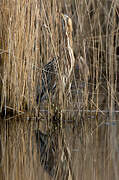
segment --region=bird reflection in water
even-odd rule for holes
[[[68,180],[70,176],[70,179],[72,179],[73,175],[71,165],[71,156],[70,151],[68,147],[65,142],[64,136],[56,132],[56,131],[51,134],[45,134],[40,131],[41,130],[36,130],[35,132],[36,138],[37,152],[40,158],[41,165],[43,166],[44,170],[46,170],[49,175],[56,179],[56,178],[61,177],[59,178]]]

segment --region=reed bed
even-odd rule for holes
[[[38,83],[41,83],[41,74],[43,66],[49,62],[54,56],[60,56],[63,47],[62,40],[61,24],[59,14],[62,12],[69,15],[71,17],[73,24],[73,48],[76,61],[74,69],[71,91],[71,96],[66,96],[65,101],[65,107],[58,107],[65,114],[65,120],[75,121],[79,125],[80,123],[84,133],[95,134],[96,140],[100,138],[101,134],[98,128],[106,121],[110,123],[118,121],[119,105],[119,61],[119,5],[118,1],[108,0],[92,0],[88,1],[74,0],[59,1],[53,0],[38,0],[24,0],[20,1],[8,0],[1,0],[0,3],[0,110],[1,114],[7,115],[7,112],[12,111],[13,118],[16,114],[20,116],[27,113],[32,117],[37,116],[36,92]],[[112,159],[111,163],[113,164],[115,179],[118,179],[118,157],[116,160],[116,152],[118,151],[117,142],[117,127],[111,128],[109,137],[110,147],[115,147],[112,153]],[[47,102],[46,110],[48,114],[52,114],[52,103]],[[81,55],[84,61],[83,64],[80,60]],[[80,129],[78,125],[78,131]]]
[[[62,48],[62,34],[60,26],[60,21],[58,13],[61,12],[68,14],[72,18],[73,24],[73,47],[76,60],[74,71],[73,85],[72,89],[75,99],[70,101],[67,97],[68,104],[72,104],[72,108],[76,105],[82,101],[81,105],[89,110],[94,108],[97,112],[101,110],[109,109],[112,102],[112,99],[117,102],[118,92],[118,77],[117,79],[118,71],[118,4],[110,1],[103,2],[93,1],[86,2],[77,1],[71,1],[67,0],[66,2],[62,1],[59,2],[55,1],[31,1],[18,1],[17,3],[14,1],[1,1],[0,16],[1,27],[0,31],[0,49],[1,53],[0,60],[1,86],[0,90],[1,102],[1,107],[11,107],[13,110],[18,112],[27,110],[32,112],[36,106],[36,93],[38,81],[41,79],[41,71],[44,65],[50,61],[55,56],[60,55]],[[88,66],[89,70],[89,76],[87,77],[88,70],[84,67],[83,67],[80,61],[80,56],[83,56],[84,60]],[[77,98],[81,93],[82,95],[81,99]]]

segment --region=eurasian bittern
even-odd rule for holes
[[[64,53],[62,53],[63,55],[63,57],[54,57],[49,63],[45,65],[42,71],[42,87],[40,88],[40,92],[38,89],[37,98],[37,103],[38,103],[40,99],[40,103],[41,102],[47,98],[49,93],[51,93],[52,97],[54,94],[58,83],[59,77],[62,84],[60,84],[62,88],[63,93],[64,92],[70,81],[71,74],[74,67],[75,60],[73,51],[72,46],[72,20],[67,15],[61,14],[62,22],[63,35],[64,45],[64,50],[63,48]]]

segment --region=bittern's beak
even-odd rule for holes
[[[64,14],[62,13],[61,12],[61,17],[65,20],[66,19]]]
[[[61,16],[64,20],[64,15],[65,14],[61,13]]]
[[[69,17],[65,14],[61,13],[61,16],[65,22]]]
[[[64,17],[64,15],[65,14],[61,13],[61,17]]]

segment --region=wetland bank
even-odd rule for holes
[[[34,180],[41,179],[82,179],[86,180],[89,179],[93,180],[104,179],[110,180],[119,178],[119,146],[118,142],[119,138],[119,64],[119,5],[118,1],[101,0],[79,1],[74,0],[58,1],[54,0],[46,1],[37,1],[30,0],[24,1],[1,0],[0,5],[0,100],[0,139],[1,143],[0,154],[0,179],[15,180],[25,180],[30,179]],[[52,99],[49,93],[49,100],[38,106],[36,100],[37,84],[41,82],[42,69],[53,57],[61,54],[63,46],[62,28],[59,15],[61,12],[68,15],[72,19],[73,33],[73,47],[75,62],[71,83],[71,90],[70,94],[64,94],[64,102],[61,104],[58,95],[52,104]],[[83,63],[80,57],[83,57]]]

